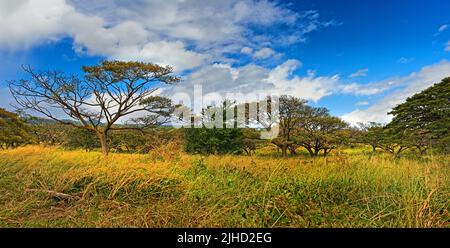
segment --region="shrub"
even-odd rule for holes
[[[190,128],[185,130],[185,151],[189,153],[208,154],[239,154],[243,152],[244,146],[244,140],[243,133],[242,129],[221,129],[215,128],[211,129],[203,128]]]

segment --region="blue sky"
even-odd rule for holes
[[[256,0],[204,1],[199,0],[181,1],[144,0],[130,1],[113,1],[99,0],[92,4],[86,0],[71,1],[57,0],[32,1],[28,0],[12,1],[0,0],[0,107],[12,108],[8,105],[12,100],[4,84],[5,80],[23,78],[19,65],[26,64],[40,70],[57,69],[70,73],[79,73],[80,66],[94,64],[104,59],[137,60],[172,65],[183,78],[181,85],[162,91],[168,94],[190,90],[194,84],[203,84],[204,92],[224,94],[229,92],[283,94],[292,94],[309,100],[310,104],[329,108],[331,113],[353,123],[364,121],[387,122],[390,117],[386,114],[392,107],[450,74],[450,2],[446,0],[412,1],[363,0],[359,1],[341,0],[260,1]]]

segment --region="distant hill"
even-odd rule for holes
[[[52,119],[39,117],[33,116],[27,116],[29,117],[25,117],[24,119],[28,124],[33,125],[47,124],[51,124],[58,123],[58,122]],[[76,124],[80,123],[79,122],[72,120],[66,119],[62,119],[62,121],[66,122],[70,122]]]

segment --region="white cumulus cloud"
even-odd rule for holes
[[[276,52],[270,48],[263,48],[258,51],[255,52],[253,56],[257,59],[265,59],[270,57],[276,54]]]
[[[201,85],[203,95],[210,94],[220,95],[225,98],[227,94],[257,95],[261,96],[266,95],[293,95],[307,100],[316,101],[333,93],[338,87],[340,79],[338,75],[328,76],[316,76],[314,72],[309,71],[307,75],[303,77],[292,74],[295,70],[302,66],[301,62],[297,60],[288,60],[271,70],[255,64],[250,64],[240,67],[235,68],[227,64],[220,64],[208,65],[189,75],[183,83],[175,87],[164,92],[166,94],[170,96],[176,93],[186,93],[191,95],[195,85]],[[253,100],[247,98],[241,100]]]
[[[36,43],[47,41],[55,40],[60,37],[63,30],[62,22],[66,14],[70,13],[74,10],[62,0],[44,0],[40,1],[20,0],[11,1],[7,0],[0,0],[0,47],[6,47],[12,49],[23,48],[27,48]]]
[[[409,97],[431,86],[436,83],[438,83],[444,78],[450,76],[450,62],[445,60],[439,63],[423,67],[420,71],[412,73],[408,76],[389,79],[379,84],[384,84],[384,82],[390,82],[395,85],[403,87],[392,92],[366,109],[357,109],[342,116],[344,120],[353,124],[360,122],[371,122],[369,121],[384,123],[389,122],[392,118],[392,116],[388,114],[395,106],[405,101]]]
[[[0,0],[0,49],[26,49],[34,45],[58,40],[67,37],[73,38],[75,49],[79,52],[115,59],[128,59],[170,64],[178,71],[197,68],[215,61],[226,63],[232,60],[228,55],[241,52],[250,54],[255,51],[254,58],[263,59],[275,54],[272,41],[290,39],[300,41],[310,32],[329,25],[330,21],[320,21],[318,12],[308,11],[298,13],[289,9],[289,6],[274,1],[262,0],[231,0],[227,1],[179,0],[163,0],[115,1],[99,0],[95,1],[79,0]],[[273,24],[283,28],[275,33],[269,30]],[[252,31],[252,27],[262,27],[263,32],[256,34]]]

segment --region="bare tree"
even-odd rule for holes
[[[82,68],[85,74],[83,78],[72,75],[67,75],[57,71],[37,72],[28,67],[23,68],[31,78],[27,79],[9,81],[9,87],[12,94],[21,109],[35,111],[61,123],[93,131],[99,139],[104,156],[109,153],[107,138],[108,132],[112,130],[144,128],[162,123],[160,117],[166,118],[175,109],[169,98],[151,96],[157,89],[156,84],[160,83],[171,84],[179,82],[179,78],[172,75],[172,67],[163,67],[156,64],[137,62],[105,61],[95,66],[86,66]],[[145,112],[150,115],[143,118],[135,118],[133,125],[116,125],[120,118],[137,112]],[[72,120],[65,120],[58,118],[55,114],[55,109],[61,110]]]

